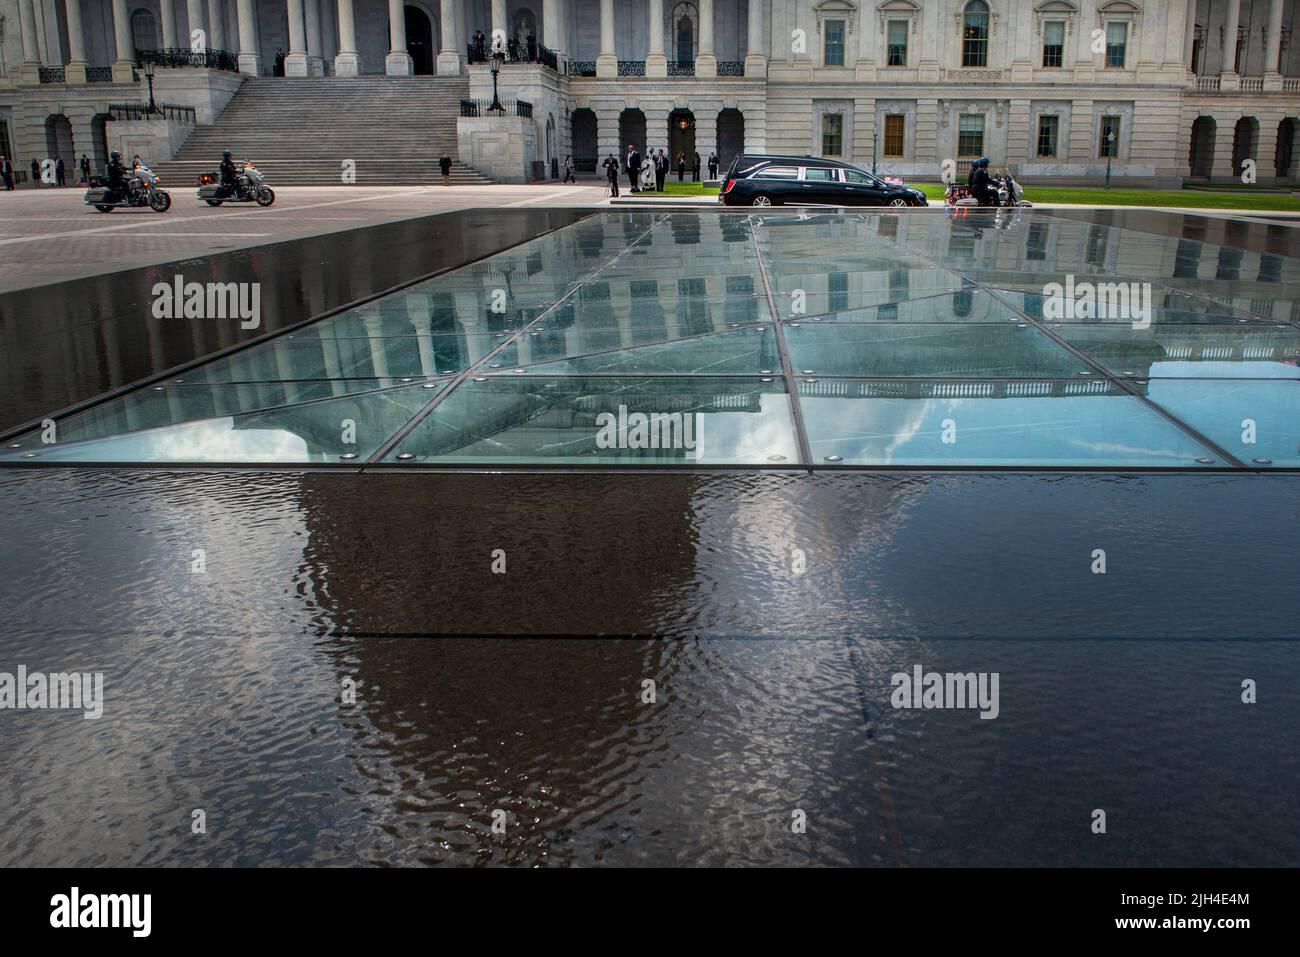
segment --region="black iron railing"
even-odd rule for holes
[[[42,67],[39,68],[39,81],[41,84],[52,83],[65,83],[65,70],[61,67]]]
[[[510,41],[502,53],[502,60],[507,63],[536,63],[557,72],[560,71],[558,54],[541,44]],[[489,62],[492,56],[491,44],[479,44],[471,42],[467,47],[467,59],[470,64]]]
[[[669,61],[667,67],[668,76],[695,76],[695,65],[694,61]]]
[[[155,104],[151,111],[148,103],[128,103],[126,104],[109,104],[108,111],[110,120],[144,120],[162,118],[184,123],[196,124],[196,112],[194,107],[190,106],[167,104]]]
[[[744,76],[744,61],[719,61],[717,64],[717,76]]]
[[[86,67],[86,80],[88,83],[109,82],[113,82],[112,67]]]
[[[529,101],[506,99],[501,101],[502,112],[490,110],[491,101],[463,99],[460,102],[460,116],[465,117],[485,117],[509,115],[513,115],[525,118],[533,118],[533,106]]]
[[[147,63],[166,68],[196,67],[238,72],[238,55],[226,51],[211,49],[196,51],[186,48],[165,48],[167,49],[136,50],[136,67],[141,68]]]
[[[595,61],[576,61],[572,60],[568,61],[567,68],[568,75],[583,77],[595,77],[597,74]]]
[[[646,72],[646,66],[645,61],[636,61],[618,60],[617,73],[620,76],[645,76]]]

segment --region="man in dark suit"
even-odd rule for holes
[[[663,193],[665,181],[668,171],[668,161],[661,147],[655,155],[654,159],[656,178],[656,187],[657,191]]]
[[[0,181],[2,181],[4,190],[9,191],[14,191],[14,171],[13,166],[6,156],[0,154]]]
[[[634,193],[639,191],[637,186],[642,162],[641,154],[636,150],[633,144],[629,144],[627,148],[627,153],[625,159],[625,171],[628,175],[631,191]]]

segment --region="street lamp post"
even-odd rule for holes
[[[876,176],[877,170],[877,149],[879,134],[879,130],[873,131],[872,155],[872,174]]]
[[[1111,168],[1114,149],[1115,136],[1113,130],[1107,132],[1106,140],[1107,144],[1107,164],[1105,180],[1105,188],[1109,190],[1111,181]]]
[[[493,82],[493,101],[488,110],[489,113],[495,112],[504,113],[505,111],[504,107],[500,101],[498,90],[498,78],[503,56],[499,50],[494,50],[490,58],[491,71]]]
[[[148,114],[151,115],[157,111],[154,93],[154,89],[155,65],[150,61],[146,60],[144,67],[145,74],[148,84],[149,93]]]

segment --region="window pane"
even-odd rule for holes
[[[903,115],[894,114],[885,116],[883,152],[886,157],[901,157],[905,155],[905,119]]]
[[[968,67],[984,67],[987,63],[987,51],[989,22],[988,7],[982,0],[975,0],[967,6],[963,19],[963,54],[962,65]]]
[[[798,175],[798,169],[790,167],[768,167],[755,174],[755,178],[764,178],[795,179]]]
[[[888,53],[887,66],[906,66],[907,58],[908,21],[890,21],[888,25]]]
[[[982,154],[983,146],[984,116],[980,115],[962,115],[959,119],[959,130],[958,151],[959,157],[977,157]]]
[[[1063,64],[1063,58],[1065,23],[1058,21],[1045,23],[1044,30],[1043,65],[1047,68],[1060,68]]]
[[[828,156],[841,156],[842,142],[842,114],[835,114],[825,114],[822,119],[822,154]]]
[[[1119,151],[1120,117],[1103,117],[1100,129],[1100,139],[1098,155],[1103,158],[1108,157],[1118,157]]]
[[[1109,23],[1107,29],[1106,67],[1111,68],[1123,68],[1125,64],[1126,53],[1127,23]]]
[[[825,25],[825,34],[824,65],[844,65],[844,43],[845,23],[841,20],[828,20]]]
[[[1059,117],[1046,115],[1039,117],[1038,140],[1037,155],[1041,157],[1053,157],[1057,155],[1057,143],[1059,124]]]

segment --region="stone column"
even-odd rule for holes
[[[285,77],[304,77],[308,75],[308,69],[304,7],[304,0],[287,0],[287,6],[289,33],[289,49],[284,60]]]
[[[1186,14],[1184,40],[1183,60],[1184,72],[1193,72],[1192,56],[1195,37],[1195,20],[1197,0],[1186,0]]]
[[[699,28],[699,47],[696,59],[696,77],[715,77],[717,73],[717,61],[714,50],[714,15],[713,0],[699,0],[698,6],[700,23]]]
[[[614,0],[600,0],[600,49],[596,62],[597,76],[603,78],[617,78],[617,66],[618,62],[615,46],[614,11]]]
[[[391,76],[409,76],[413,74],[413,62],[407,50],[407,42],[404,17],[404,0],[388,0],[388,7],[390,42],[390,49],[385,61],[385,73]]]
[[[86,64],[85,41],[81,13],[81,0],[64,0],[69,46],[69,60],[65,67],[65,83],[86,83]]]
[[[200,45],[200,49],[209,48],[211,44],[207,31],[204,0],[186,0],[188,34],[178,46],[193,49],[195,41],[194,31],[199,30],[203,31],[203,36]]]
[[[257,11],[256,0],[237,0],[237,11],[239,42],[238,62],[240,73],[256,76],[260,74],[260,56],[256,41],[256,15]]]
[[[209,47],[218,50],[226,50],[225,31],[225,18],[221,0],[207,0],[208,9],[209,37]]]
[[[22,53],[22,73],[29,82],[37,82],[39,75],[40,57],[36,25],[34,0],[20,0],[20,10]]]
[[[1239,89],[1236,60],[1237,38],[1240,14],[1240,0],[1228,0],[1227,18],[1224,30],[1224,48],[1222,52],[1223,65],[1221,71],[1221,89]]]
[[[175,13],[175,0],[160,0],[161,20],[162,46],[167,49],[177,48],[178,43]]]
[[[764,52],[762,43],[764,6],[763,0],[748,0],[747,21],[747,50],[745,58],[745,76],[765,77],[767,70],[767,58]],[[868,33],[864,25],[859,25],[864,35]],[[864,8],[861,13],[863,20],[868,16]]]
[[[437,57],[436,72],[440,75],[460,75],[462,68],[461,50],[464,46],[457,20],[456,0],[440,0],[440,49]],[[548,4],[545,10],[550,11],[554,9],[554,0],[547,0]],[[551,28],[549,20],[545,28],[548,32]]]
[[[305,0],[304,8],[307,49],[308,75],[313,76],[324,76],[324,71],[322,52],[322,40],[320,10],[320,0]]]
[[[648,50],[646,58],[646,76],[651,77],[667,77],[667,58],[665,54],[663,0],[648,0],[647,17]]]
[[[562,8],[563,0],[543,0],[543,32],[541,42],[559,56],[567,55],[567,43],[564,35],[565,31],[564,12]]]
[[[359,56],[356,49],[355,28],[353,0],[337,0],[338,22],[338,52],[335,58],[335,75],[342,77],[354,77],[360,74]]]
[[[133,52],[134,48],[127,0],[113,0],[112,7],[116,55],[111,69],[114,82],[130,83],[133,78],[134,59]]]
[[[491,27],[487,45],[490,52],[494,47],[499,45],[503,52],[508,39],[507,9],[506,0],[492,0],[491,9]]]
[[[1282,76],[1279,61],[1283,14],[1283,0],[1271,0],[1265,48],[1264,83],[1265,90],[1280,92],[1282,88]]]

